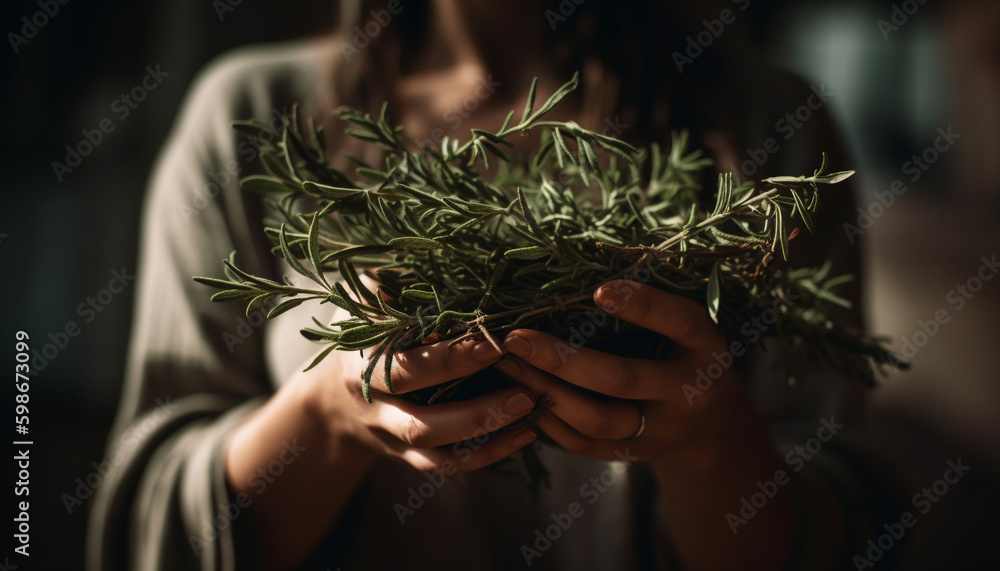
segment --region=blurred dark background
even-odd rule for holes
[[[828,105],[847,137],[860,178],[859,204],[867,208],[899,178],[908,188],[864,230],[869,326],[901,349],[943,307],[951,317],[913,356],[914,371],[891,376],[872,396],[873,442],[900,472],[907,497],[942,477],[946,461],[959,458],[973,470],[920,519],[903,551],[903,569],[1000,569],[1000,488],[1000,378],[995,361],[1000,350],[1000,279],[984,283],[959,311],[950,290],[974,277],[982,262],[1000,251],[1000,3],[995,0],[826,2],[753,0],[732,26],[740,40],[767,59],[833,91]],[[24,569],[81,568],[87,507],[64,503],[100,461],[119,395],[132,307],[132,287],[98,303],[100,313],[77,309],[109,284],[115,270],[135,273],[139,211],[150,168],[194,75],[213,57],[235,46],[321,34],[332,28],[337,2],[298,0],[276,3],[257,0],[89,1],[41,2],[59,10],[34,29],[24,25],[43,9],[38,1],[3,0],[0,17],[7,44],[2,47],[0,169],[5,204],[0,215],[0,257],[3,261],[3,331],[12,363],[14,331],[28,330],[35,350],[53,346],[34,361],[42,373],[31,381],[32,527],[31,559],[9,558]],[[70,172],[54,173],[52,161],[66,162],[66,145],[76,145],[106,117],[116,127]],[[123,118],[112,103],[143,80],[148,65],[170,74]],[[914,182],[906,162],[926,151],[948,127],[960,137]],[[692,35],[702,30],[701,19],[718,18],[719,6],[703,2],[689,9]],[[13,423],[13,394],[8,384],[1,416],[8,427]],[[71,321],[81,328],[76,336],[60,335]],[[13,551],[13,546],[0,553],[0,565]]]

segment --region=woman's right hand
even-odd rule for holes
[[[465,401],[419,405],[397,395],[461,378],[495,364],[503,356],[487,341],[479,344],[469,340],[452,345],[444,341],[396,353],[390,377],[395,394],[389,394],[382,376],[384,367],[376,366],[371,385],[372,404],[362,397],[361,376],[369,361],[358,352],[333,351],[315,367],[303,373],[311,358],[265,404],[232,432],[225,449],[225,469],[232,497],[249,497],[247,511],[250,537],[240,546],[247,559],[269,569],[292,568],[310,552],[334,524],[380,455],[401,460],[421,471],[438,471],[449,476],[474,470],[505,458],[537,437],[529,424],[505,429],[533,409],[533,399],[524,387],[509,387]]]
[[[362,356],[359,352],[332,352],[313,370],[302,374],[311,376],[318,416],[327,419],[331,430],[346,431],[358,442],[376,453],[401,460],[421,471],[440,471],[450,475],[469,472],[501,460],[537,438],[530,424],[504,429],[528,414],[535,405],[531,393],[523,387],[509,387],[467,400],[426,405],[416,404],[400,395],[471,375],[496,363],[504,356],[487,340],[467,339],[457,343],[442,341],[395,353],[390,374],[393,392],[389,394],[381,362],[375,367],[370,386],[371,404],[363,399],[361,377],[371,355]]]

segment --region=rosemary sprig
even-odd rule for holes
[[[876,366],[899,362],[879,343],[828,318],[829,308],[847,303],[833,292],[846,278],[827,278],[829,267],[778,271],[770,262],[776,251],[787,259],[798,220],[811,231],[821,187],[845,181],[854,171],[827,173],[827,157],[811,176],[773,177],[760,182],[740,181],[732,172],[718,175],[713,209],[703,208],[701,176],[712,161],[689,149],[687,132],[675,133],[668,153],[656,145],[641,151],[618,139],[584,129],[576,123],[546,120],[545,115],[579,84],[577,76],[535,109],[536,80],[518,123],[512,111],[496,133],[475,128],[466,142],[445,137],[439,149],[407,150],[400,127],[389,124],[385,105],[377,119],[353,109],[339,108],[335,115],[350,125],[346,134],[385,150],[383,164],[371,165],[355,157],[353,175],[334,168],[326,157],[325,134],[310,121],[304,134],[296,109],[278,133],[256,120],[236,122],[234,128],[259,142],[264,174],[244,178],[243,189],[268,195],[274,217],[265,230],[273,243],[273,253],[316,286],[308,289],[253,276],[239,268],[233,256],[225,262],[226,280],[196,276],[197,281],[220,289],[213,301],[246,301],[248,313],[274,297],[280,301],[268,312],[269,319],[307,301],[333,304],[347,311],[349,318],[301,330],[305,338],[328,345],[309,368],[333,350],[376,349],[363,378],[364,394],[370,400],[370,382],[378,360],[388,369],[396,351],[440,340],[501,336],[513,328],[531,326],[565,337],[593,306],[590,295],[599,284],[616,278],[645,279],[656,287],[701,301],[731,339],[741,338],[741,325],[766,308],[783,307],[774,330],[781,339],[788,378],[793,364],[814,356],[833,368],[846,369],[873,385]],[[628,325],[613,319],[587,341],[602,349],[624,353],[638,347]],[[540,149],[528,158],[514,152],[510,137],[530,132],[540,134]],[[455,390],[466,382],[410,395],[422,401],[461,397]],[[644,357],[662,357],[671,345],[634,330],[643,339]],[[360,278],[365,273],[380,285],[373,293]],[[316,208],[301,213],[305,199]],[[775,302],[788,298],[799,300],[788,305]]]

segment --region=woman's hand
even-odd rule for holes
[[[741,501],[758,491],[757,483],[771,481],[786,465],[781,463],[766,427],[737,374],[721,364],[732,359],[723,336],[700,303],[633,282],[619,280],[604,285],[593,295],[597,305],[609,314],[672,339],[676,344],[672,357],[662,360],[623,358],[582,346],[574,347],[551,336],[532,330],[514,330],[504,341],[510,356],[496,365],[505,375],[531,389],[537,398],[546,397],[552,405],[537,420],[538,427],[568,451],[600,459],[648,462],[659,489],[658,510],[670,536],[663,541],[674,546],[683,569],[780,569],[787,565],[795,530],[794,493],[787,489],[774,495],[736,534],[726,515],[740,510]],[[615,398],[595,399],[587,390]]]
[[[423,471],[442,471],[449,475],[472,471],[505,458],[537,437],[530,426],[524,425],[511,429],[504,428],[528,414],[534,408],[534,401],[524,388],[510,387],[467,400],[426,405],[416,404],[400,396],[413,391],[442,384],[473,374],[494,364],[503,356],[490,341],[468,339],[458,343],[443,341],[399,352],[394,355],[391,371],[391,394],[383,377],[384,367],[376,365],[371,382],[371,404],[363,399],[361,375],[372,356],[363,357],[357,352],[342,352],[330,361],[331,367],[340,370],[327,376],[335,377],[338,387],[331,389],[328,377],[322,381],[327,387],[321,389],[327,417],[346,417],[350,432],[361,442],[376,453],[400,459]],[[462,444],[474,438],[476,443]]]
[[[382,376],[383,367],[376,367],[371,384],[372,404],[362,397],[361,375],[369,362],[357,352],[334,351],[310,371],[296,373],[274,396],[231,434],[225,452],[227,478],[234,498],[251,497],[254,503],[247,508],[249,537],[242,555],[268,569],[294,568],[321,541],[366,477],[375,459],[381,455],[400,459],[423,471],[439,471],[449,476],[474,470],[502,459],[537,438],[530,425],[507,428],[535,406],[529,392],[520,387],[507,388],[465,401],[419,406],[397,395],[464,377],[492,365],[503,356],[490,344],[467,341],[449,346],[449,342],[440,342],[396,353],[390,377],[395,394],[389,394]],[[266,493],[260,494],[258,475],[277,463],[281,466],[281,476],[267,480]],[[287,455],[290,448],[296,450],[294,458]]]
[[[572,346],[550,335],[531,330],[516,330],[507,336],[504,345],[514,357],[505,358],[496,366],[511,379],[530,388],[537,398],[547,397],[552,405],[538,420],[538,427],[569,451],[601,459],[614,460],[628,439],[629,453],[647,461],[696,447],[703,451],[724,435],[722,430],[741,400],[738,374],[717,362],[731,360],[724,337],[709,317],[707,310],[697,302],[634,282],[621,280],[607,283],[594,293],[595,303],[609,315],[671,338],[676,344],[673,356],[666,360],[624,358],[583,346]],[[581,388],[616,398],[609,400],[596,400]],[[695,383],[700,371],[706,373],[700,383]],[[704,378],[712,382],[707,388]]]

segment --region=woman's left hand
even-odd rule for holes
[[[630,456],[646,462],[680,450],[704,452],[729,438],[721,432],[735,417],[746,417],[738,408],[750,406],[736,372],[727,366],[734,360],[723,334],[711,320],[706,308],[695,301],[632,281],[616,280],[605,284],[594,293],[595,303],[612,318],[618,318],[670,338],[676,343],[672,356],[665,360],[625,358],[583,346],[573,346],[550,335],[529,329],[514,330],[503,342],[510,355],[495,366],[512,380],[528,387],[539,399],[547,397],[552,406],[537,419],[537,424],[548,436],[570,452],[605,460],[619,459],[627,444]],[[610,400],[596,400],[581,388],[614,397]]]
[[[676,343],[671,355],[663,360],[624,358],[583,346],[575,346],[534,330],[515,330],[506,337],[505,345],[511,355],[494,365],[514,381],[528,387],[538,400],[547,397],[552,405],[536,419],[539,429],[570,452],[603,460],[647,463],[658,488],[672,492],[659,494],[660,514],[667,525],[683,569],[782,569],[787,563],[796,527],[794,493],[776,493],[750,524],[740,526],[738,535],[729,516],[765,482],[773,481],[787,467],[778,456],[773,439],[749,392],[729,364],[747,347],[737,340],[728,348],[725,337],[710,318],[707,309],[697,302],[634,282],[618,280],[602,285],[593,295],[598,307],[612,316],[668,337]],[[599,400],[589,390],[614,398]]]

